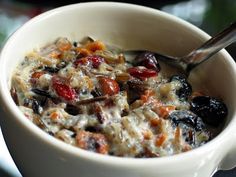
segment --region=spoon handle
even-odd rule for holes
[[[235,22],[221,32],[217,34],[217,35],[213,37],[205,43],[195,50],[194,50],[189,54],[185,57],[183,58],[183,62],[187,64],[187,70],[188,72],[196,66],[202,62],[209,58],[216,53],[222,49],[226,47],[232,43],[236,41],[236,22]]]

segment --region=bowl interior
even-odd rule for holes
[[[78,6],[74,5],[54,10],[39,16],[27,23],[12,36],[7,43],[2,52],[0,64],[1,86],[5,92],[5,97],[11,100],[9,92],[10,78],[12,72],[18,63],[23,59],[27,52],[31,51],[53,41],[59,37],[67,37],[71,40],[76,41],[81,39],[86,36],[91,36],[96,39],[100,39],[106,43],[117,45],[127,49],[147,49],[162,52],[160,53],[176,56],[182,56],[186,54],[194,48],[198,47],[202,42],[209,38],[209,36],[195,27],[185,22],[174,17],[158,11],[147,8],[143,8],[136,6],[130,6],[118,4],[110,4],[94,3],[93,5],[89,4],[85,4]],[[236,87],[235,64],[230,56],[224,51],[216,55],[210,60],[195,69],[190,77],[190,82],[197,88],[207,88],[212,95],[222,98],[226,103],[229,109],[229,118],[226,125],[228,124],[235,114],[236,103],[235,94]],[[15,109],[13,102],[11,102],[12,109]]]

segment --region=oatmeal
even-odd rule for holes
[[[217,135],[216,131],[227,115],[227,107],[220,99],[208,96],[202,91],[194,90],[185,77],[181,75],[166,76],[153,52],[145,52],[128,61],[123,54],[110,49],[101,41],[72,42],[65,38],[59,38],[54,42],[28,53],[13,73],[11,85],[11,93],[12,97],[19,108],[27,118],[43,130],[61,141],[86,150],[104,154],[126,157],[157,157],[173,155],[199,147],[209,141]]]

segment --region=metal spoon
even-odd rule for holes
[[[152,52],[155,54],[156,58],[162,60],[163,62],[173,66],[174,67],[178,68],[187,76],[189,75],[190,71],[201,63],[205,61],[211,57],[213,55],[222,49],[226,47],[232,43],[236,41],[236,22],[234,22],[228,27],[207,41],[202,45],[199,48],[195,49],[187,55],[182,57],[176,57],[165,55],[156,52]],[[128,50],[123,52],[124,55],[134,55],[136,56],[141,53],[146,52],[148,52],[145,50]]]

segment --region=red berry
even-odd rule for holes
[[[144,68],[146,67],[131,67],[133,68],[129,68],[128,71],[131,76],[138,78],[143,80],[143,79],[157,76],[157,72],[155,70]]]
[[[56,76],[53,76],[52,81],[52,86],[55,91],[57,94],[57,95],[61,97],[67,101],[71,101],[75,99],[76,95],[76,94],[75,90],[68,85],[64,82],[63,78],[60,78]]]
[[[152,69],[158,72],[159,72],[161,68],[160,67],[159,63],[154,53],[150,52],[144,52],[142,53],[135,58],[134,63],[137,66],[144,66],[149,69]]]
[[[108,95],[110,96],[118,93],[120,89],[118,84],[115,80],[105,77],[100,77],[99,80],[99,82],[102,94],[104,95]]]
[[[89,65],[93,67],[94,68],[98,68],[100,64],[104,62],[105,61],[103,57],[95,55],[92,55],[78,59],[73,63],[77,66],[80,64],[81,65],[85,65],[89,66]]]

